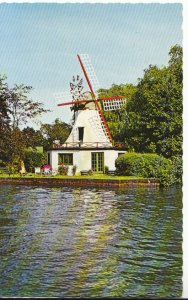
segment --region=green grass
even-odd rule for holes
[[[85,179],[92,180],[90,179],[115,180],[129,180],[140,179],[144,179],[143,177],[129,176],[118,176],[114,175],[98,174],[88,175],[84,176],[78,175],[73,176],[63,175],[42,175],[31,173],[27,173],[26,175],[22,176],[19,175],[21,174],[13,174],[9,175],[5,173],[1,173],[3,174],[0,174],[0,178],[49,178],[68,179]]]

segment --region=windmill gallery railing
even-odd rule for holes
[[[62,144],[53,143],[52,146],[53,149],[65,149],[69,148],[74,149],[81,149],[98,148],[96,149],[105,148],[110,148],[125,149],[126,147],[126,145],[120,142],[115,142],[112,144],[107,143],[103,142],[71,142],[67,142]]]

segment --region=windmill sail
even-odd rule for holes
[[[122,106],[125,105],[126,101],[125,103],[125,99],[112,99],[112,101],[109,101],[105,100],[102,102],[103,110],[106,111],[110,111],[114,110],[121,109]]]
[[[89,87],[92,88],[93,92],[97,98],[97,91],[100,87],[100,85],[94,69],[92,65],[91,60],[88,54],[79,54],[78,57],[79,61],[81,60],[82,63],[81,66],[83,65],[86,72],[86,74],[88,78],[90,83]],[[88,82],[87,78],[86,79]]]

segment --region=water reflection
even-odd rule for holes
[[[149,189],[104,190],[76,188],[50,188],[28,187],[0,186],[0,200],[1,218],[0,223],[1,261],[0,270],[1,274],[0,283],[1,296],[25,296],[32,297],[36,296],[73,297],[117,297],[176,297],[181,296],[182,284],[182,197],[181,190],[173,188],[167,190]]]

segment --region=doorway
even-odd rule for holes
[[[104,152],[95,152],[91,153],[91,167],[94,172],[99,173],[103,173],[104,169]]]

